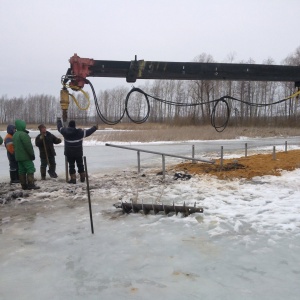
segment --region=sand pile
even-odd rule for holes
[[[204,163],[182,163],[176,166],[173,170],[178,172],[183,171],[189,174],[208,174],[216,176],[220,179],[228,179],[241,178],[250,179],[256,176],[271,175],[280,176],[282,170],[292,171],[293,170],[300,167],[300,150],[293,150],[286,152],[277,152],[274,160],[273,154],[261,154],[245,157],[230,159],[224,159],[222,168],[220,164],[220,160],[216,160],[215,165]]]

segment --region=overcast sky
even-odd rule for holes
[[[272,57],[276,65],[295,51],[300,44],[298,33],[300,4],[300,0],[150,0],[92,0],[86,1],[72,0],[27,0],[0,0],[0,36],[1,40],[0,71],[0,96],[16,97],[39,94],[58,96],[61,88],[60,80],[69,66],[68,60],[75,53],[84,58],[92,58],[96,60],[133,60],[135,55],[139,59],[159,61],[189,62],[202,53],[210,54],[216,62],[228,62],[228,56],[234,55],[236,63],[252,59],[259,64]],[[97,91],[126,84],[126,79],[117,79],[89,78]],[[129,89],[132,84],[127,84]]]

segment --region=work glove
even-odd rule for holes
[[[42,133],[40,136],[41,141],[42,140],[44,139],[44,135]]]
[[[98,125],[99,124],[92,126],[97,129],[95,130],[98,130]]]
[[[59,137],[57,141],[58,141],[58,144],[62,142],[62,141]]]
[[[33,154],[34,155],[30,155],[30,158],[32,161],[35,160],[35,155]]]

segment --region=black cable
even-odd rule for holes
[[[123,111],[119,119],[113,121],[109,120],[102,114],[95,91],[93,86],[91,82],[85,78],[82,78],[91,88],[97,113],[100,119],[106,124],[111,125],[115,125],[119,123],[123,118],[126,114],[129,119],[133,122],[137,124],[141,124],[147,121],[149,117],[150,113],[150,103],[149,98],[162,103],[179,107],[190,107],[215,103],[214,104],[211,114],[211,124],[215,129],[216,131],[220,132],[224,131],[228,124],[230,116],[230,108],[228,102],[228,100],[236,101],[254,107],[265,107],[281,103],[285,101],[289,100],[289,98],[285,98],[272,103],[264,104],[254,103],[246,101],[241,100],[230,96],[224,96],[220,98],[204,102],[191,103],[177,102],[170,101],[153,96],[145,92],[139,88],[133,87],[128,93],[125,100],[125,106]],[[132,117],[129,112],[129,100],[132,93],[136,92],[141,93],[145,98],[147,105],[147,111],[145,117],[137,120]],[[220,103],[225,104],[226,108],[226,115],[225,120],[223,124],[218,126],[216,124],[216,112],[217,108]],[[64,86],[68,80],[72,80],[82,77],[76,76],[71,76],[68,71],[67,74],[62,76],[61,81]]]
[[[211,114],[211,124],[215,129],[217,132],[221,132],[224,131],[228,124],[230,115],[230,109],[227,101],[222,98],[216,101]],[[215,120],[216,122],[216,109],[219,103],[225,103],[227,110],[227,116],[224,123],[222,125],[218,126],[217,127]]]
[[[91,82],[89,80],[85,79],[86,83],[89,84],[92,90],[93,96],[94,97],[94,101],[97,113],[100,119],[106,124],[111,125],[115,125],[119,123],[123,118],[125,114],[125,108],[119,119],[113,121],[106,119],[102,113],[98,103],[97,97],[93,86]]]
[[[224,131],[228,124],[230,116],[230,110],[228,102],[226,99],[231,100],[233,100],[254,107],[265,107],[281,103],[288,100],[287,98],[282,99],[275,102],[270,103],[266,104],[253,103],[245,101],[229,96],[224,96],[218,99],[216,99],[204,102],[198,103],[188,103],[176,102],[164,100],[154,96],[150,95],[143,91],[139,89],[133,88],[136,90],[135,91],[143,93],[146,96],[151,98],[155,100],[166,104],[171,105],[182,107],[187,107],[203,105],[214,103],[215,103],[211,114],[211,124],[215,129],[216,131],[220,132]],[[216,125],[216,110],[217,106],[221,103],[225,103],[227,115],[225,120],[223,124],[219,126]],[[130,91],[129,94],[131,93]]]
[[[128,94],[127,95],[125,101],[125,110],[128,118],[133,122],[137,124],[141,124],[147,121],[148,118],[150,114],[150,104],[147,93],[138,88],[132,88]],[[134,120],[130,115],[128,109],[128,103],[130,96],[133,92],[139,92],[143,94],[146,100],[147,106],[147,112],[144,118],[140,120]]]

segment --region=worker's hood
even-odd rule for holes
[[[13,125],[8,125],[7,128],[7,133],[13,135],[15,131],[15,126]]]
[[[26,122],[22,120],[16,120],[15,122],[16,130],[19,131],[25,131],[26,127]]]

